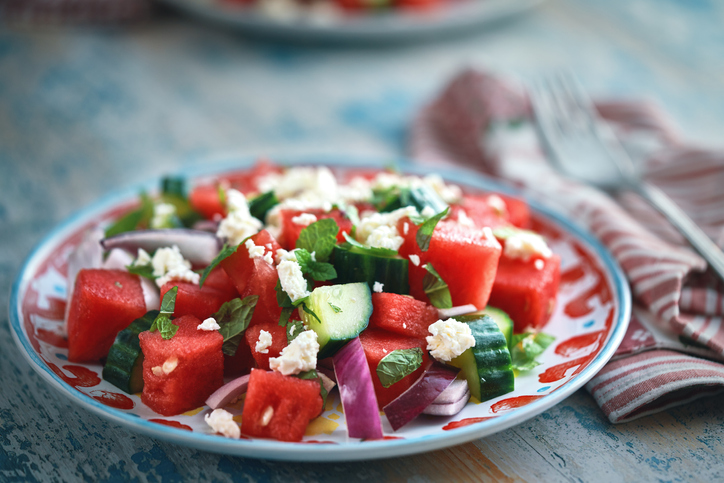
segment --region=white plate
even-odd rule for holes
[[[328,444],[300,444],[258,439],[231,440],[211,433],[202,416],[210,411],[207,407],[165,419],[142,404],[139,397],[120,394],[117,388],[99,379],[102,368],[99,364],[69,364],[63,339],[54,335],[62,322],[66,284],[65,275],[67,257],[87,227],[116,216],[135,199],[140,189],[153,190],[159,183],[154,180],[143,186],[111,195],[76,214],[56,228],[30,255],[13,286],[10,307],[10,324],[16,343],[33,368],[54,388],[92,412],[139,433],[208,451],[260,458],[303,461],[332,461],[367,459],[397,456],[443,448],[486,436],[521,423],[558,403],[581,387],[597,373],[611,357],[625,334],[630,314],[630,293],[623,274],[607,251],[589,234],[555,212],[531,202],[534,218],[548,238],[553,250],[562,257],[562,282],[556,309],[545,330],[557,339],[540,358],[541,366],[517,378],[514,392],[477,405],[470,403],[455,417],[421,417],[394,433],[384,418],[385,441],[348,441],[341,406],[336,398],[331,398],[326,412],[311,424],[303,443],[332,443]],[[445,179],[471,190],[511,191],[471,172],[444,170],[439,172]],[[342,170],[346,167],[382,167],[389,164],[380,160],[360,162],[347,156],[332,163]],[[429,170],[401,162],[401,171],[425,175]],[[193,179],[214,173],[210,168],[180,173]],[[249,164],[249,159],[235,161],[214,171],[221,172]],[[159,424],[150,420],[186,426],[190,431]],[[310,164],[310,158],[278,161]]]
[[[420,39],[444,34],[461,32],[486,25],[526,11],[544,1],[542,0],[458,0],[442,6],[435,11],[424,14],[396,10],[352,16],[348,15],[325,24],[302,19],[286,21],[275,20],[250,8],[227,4],[220,0],[157,0],[193,15],[257,35],[288,40],[338,42],[382,42]]]

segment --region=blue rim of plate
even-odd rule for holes
[[[116,191],[74,214],[56,227],[34,248],[24,263],[11,289],[9,321],[14,340],[33,369],[56,389],[81,406],[101,417],[151,437],[212,452],[273,460],[322,462],[363,460],[399,456],[430,451],[460,444],[499,432],[535,416],[560,402],[584,385],[608,362],[623,339],[629,323],[631,308],[631,293],[622,270],[607,249],[589,232],[555,211],[526,197],[531,207],[584,243],[588,249],[599,257],[615,290],[617,314],[611,334],[604,346],[588,366],[553,392],[527,405],[491,419],[456,429],[410,439],[371,441],[332,445],[299,444],[257,439],[251,440],[233,440],[219,436],[196,433],[149,422],[129,413],[106,406],[68,385],[44,363],[33,349],[22,328],[22,297],[26,292],[30,275],[37,267],[57,246],[57,242],[86,222],[124,201],[134,198],[141,189],[150,189],[158,186],[158,180],[152,180],[141,184]],[[460,169],[434,169],[418,166],[407,160],[399,160],[394,163],[402,172],[419,175],[433,172],[452,182],[484,190],[495,190],[525,197],[524,193],[474,172]],[[277,156],[274,161],[283,165],[316,164],[342,168],[382,168],[391,164],[376,158],[322,155],[306,156]],[[257,157],[231,155],[219,158],[211,164],[182,169],[175,174],[193,179],[248,167]]]

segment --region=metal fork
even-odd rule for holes
[[[591,100],[577,80],[571,75],[560,73],[554,76],[543,79],[529,86],[531,100],[541,141],[556,167],[565,175],[610,191],[625,189],[635,191],[661,213],[690,243],[709,264],[712,269],[724,280],[724,254],[684,211],[658,188],[642,180],[632,160],[609,126],[601,122]]]

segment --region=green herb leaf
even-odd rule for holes
[[[167,340],[172,338],[178,330],[178,326],[172,323],[170,316],[173,315],[178,288],[179,287],[175,286],[164,295],[161,303],[161,307],[158,315],[150,327],[149,331],[152,332],[159,330],[163,339]]]
[[[327,262],[336,244],[336,239],[339,228],[335,220],[331,218],[323,218],[311,224],[302,230],[296,243],[296,248],[306,249],[310,253],[314,252],[317,262]]]
[[[511,341],[511,355],[512,365],[515,370],[521,371],[528,371],[541,364],[535,360],[556,338],[552,336],[541,332],[537,333],[526,333],[514,335]]]
[[[428,263],[423,266],[427,271],[423,279],[423,289],[427,295],[432,305],[438,308],[452,308],[452,301],[450,292],[447,284],[435,270],[431,263]]]
[[[220,204],[225,208],[226,208],[227,202],[226,191],[223,186],[221,184],[217,185],[217,193],[219,200]]]
[[[267,212],[280,202],[273,191],[268,191],[252,199],[249,203],[249,210],[251,215],[264,222]]]
[[[328,302],[329,305],[335,313],[339,313],[342,312],[342,309],[339,307],[335,305],[330,302]]]
[[[126,266],[127,271],[132,274],[138,275],[150,279],[155,280],[154,270],[151,264],[145,265],[130,265]]]
[[[280,280],[277,280],[277,283],[275,287],[277,302],[279,307],[283,308],[292,308],[297,307],[291,300],[287,293],[282,289]]]
[[[177,196],[184,198],[186,197],[186,180],[182,177],[178,177],[168,176],[161,179],[161,192],[164,194],[169,194]]]
[[[213,316],[217,323],[220,327],[219,331],[224,339],[222,347],[223,353],[230,356],[235,355],[242,337],[252,318],[259,296],[257,295],[253,295],[242,298],[237,298],[224,303]]]
[[[323,402],[322,407],[325,407],[328,394],[328,392],[325,388],[323,384],[321,379],[316,370],[309,370],[311,371],[302,372],[294,376],[300,379],[309,380],[317,379],[320,385],[320,394],[322,398]]]
[[[383,386],[387,388],[412,373],[420,367],[422,363],[422,350],[418,347],[410,349],[394,350],[383,358],[379,363],[376,371],[379,379]]]
[[[305,331],[305,329],[302,321],[296,320],[290,320],[286,325],[286,331],[288,343],[290,343],[300,334]]]
[[[235,252],[238,247],[236,246],[229,246],[228,244],[224,244],[224,245],[219,253],[205,269],[202,273],[199,283],[199,287],[201,288],[209,274],[219,263],[230,256]]]
[[[154,204],[150,197],[143,191],[140,195],[141,205],[139,208],[128,213],[119,219],[105,231],[105,236],[110,237],[122,233],[135,230],[140,226],[149,222],[153,215]]]
[[[424,222],[419,228],[416,235],[416,240],[419,247],[423,252],[428,250],[432,238],[433,232],[437,224],[449,211],[449,206],[442,211],[433,216]]]
[[[179,328],[178,326],[174,324],[169,316],[161,314],[154,322],[155,326],[159,331],[163,339],[166,340],[171,339],[175,335]]]
[[[280,317],[278,324],[278,325],[283,327],[288,325],[288,324],[290,317],[294,310],[294,308],[283,308],[281,312]]]
[[[308,306],[306,303],[302,303],[301,305],[304,311],[309,314],[313,316],[321,325],[322,323],[322,321],[321,320],[314,311],[310,308]]]
[[[340,245],[340,248],[347,250],[353,253],[355,253],[373,256],[385,258],[393,258],[397,256],[397,251],[391,249],[376,247],[367,247],[354,239],[345,232],[342,232],[346,242]]]

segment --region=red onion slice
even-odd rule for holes
[[[446,309],[438,309],[438,313],[441,319],[445,320],[449,318],[472,313],[478,311],[475,305],[471,304],[466,304],[468,305],[457,306]]]
[[[220,248],[220,242],[216,235],[205,231],[179,228],[175,229],[141,230],[126,232],[102,240],[101,243],[106,250],[110,250],[114,248],[120,248],[130,252],[135,256],[139,247],[150,253],[159,248],[177,245],[183,257],[195,265],[207,265],[211,263],[218,253]]]
[[[97,227],[89,229],[84,235],[83,238],[76,248],[69,254],[67,265],[67,289],[66,287],[67,301],[63,328],[65,332],[70,303],[73,294],[75,279],[78,273],[82,269],[101,268],[103,261],[103,248],[101,245],[104,235],[104,231]]]
[[[209,396],[205,402],[211,409],[216,409],[227,405],[237,398],[246,393],[250,377],[250,373],[236,379],[224,385]]]
[[[379,412],[371,375],[364,351],[358,336],[349,342],[334,355],[334,368],[346,419],[349,437],[365,439],[383,439],[383,434]]]
[[[435,361],[410,388],[384,407],[384,412],[392,427],[396,431],[419,415],[442,393],[450,386],[457,376],[459,369],[448,366]]]
[[[469,389],[467,380],[463,379],[457,379],[451,383],[449,387],[434,400],[432,404],[445,404],[457,402],[467,394],[469,395]]]
[[[127,266],[133,262],[134,259],[127,251],[117,248],[111,250],[103,263],[102,268],[106,269],[127,270]],[[159,289],[153,281],[144,277],[139,277],[147,311],[156,310],[160,307],[160,296]]]
[[[461,411],[469,401],[471,395],[467,383],[465,384],[466,392],[457,401],[442,403],[434,403],[428,406],[423,412],[425,414],[437,416],[453,416]]]
[[[323,372],[317,369],[317,373],[322,382],[322,385],[328,393],[336,386],[336,382],[331,378],[328,376]]]

